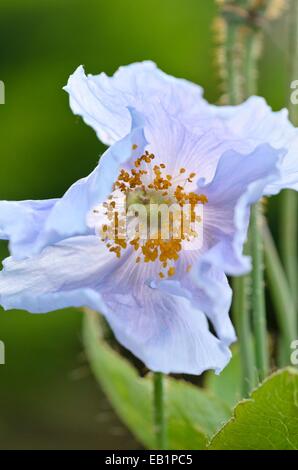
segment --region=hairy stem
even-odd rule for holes
[[[261,382],[267,376],[269,368],[269,356],[266,321],[266,307],[265,302],[264,279],[263,244],[262,239],[262,235],[260,230],[260,226],[262,222],[260,204],[256,204],[252,209],[251,214],[250,235],[251,239],[252,265],[252,313],[254,329],[255,352],[256,356],[256,363],[259,379]]]
[[[252,345],[252,336],[250,324],[249,308],[248,293],[250,280],[248,276],[233,278],[233,294],[234,294],[232,310],[234,320],[239,340],[239,349],[242,368],[242,393],[243,397],[247,397],[252,389],[255,385],[255,364],[254,353]]]
[[[296,312],[294,304],[292,300],[288,282],[271,234],[266,223],[262,223],[262,229],[265,251],[265,260],[268,282],[273,303],[276,311],[277,319],[282,335],[282,343],[284,348],[284,354],[289,364],[290,360],[290,347],[292,340],[296,338],[297,324]]]
[[[261,235],[259,229],[261,209],[261,203],[257,203],[251,210],[251,216],[249,236],[250,247],[252,259],[252,271],[251,275],[252,287],[252,313],[254,336],[256,367],[259,380],[263,380],[268,373],[269,367],[269,355],[267,335],[266,309],[265,298],[264,270],[263,255],[263,244]],[[257,29],[252,27],[246,31],[245,38],[245,50],[244,71],[246,95],[249,96],[256,93],[257,87],[257,63],[261,47],[261,32]]]

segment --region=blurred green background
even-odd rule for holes
[[[215,103],[219,96],[214,57],[211,25],[216,11],[214,0],[121,0],[0,0],[0,78],[6,85],[6,104],[0,106],[0,199],[40,199],[59,196],[77,179],[87,174],[92,170],[104,148],[98,141],[94,132],[70,112],[67,94],[62,89],[71,73],[82,63],[90,73],[106,72],[111,75],[120,65],[144,59],[152,59],[166,72],[192,80],[202,85],[207,99]],[[138,445],[116,417],[92,378],[84,356],[81,338],[81,313],[71,310],[42,315],[32,315],[25,312],[4,312],[0,310],[0,338],[6,345],[6,365],[0,365],[0,449],[87,449],[131,449]],[[268,29],[264,57],[261,64],[260,91],[276,110],[284,105],[288,90],[285,73],[287,66],[285,48],[282,43],[284,25],[280,24],[273,29]],[[5,257],[7,246],[1,243],[1,256]]]

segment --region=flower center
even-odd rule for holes
[[[101,226],[100,234],[108,249],[120,258],[122,250],[126,250],[130,245],[136,253],[136,263],[145,262],[156,262],[160,263],[159,277],[173,276],[176,272],[175,263],[178,259],[184,243],[191,241],[199,236],[202,208],[208,201],[205,195],[188,190],[188,186],[193,186],[193,182],[196,177],[195,172],[187,173],[185,168],[181,168],[176,176],[168,173],[165,163],[153,164],[155,156],[147,151],[134,161],[134,167],[129,170],[122,169],[113,187],[113,191],[104,205],[107,222]]]

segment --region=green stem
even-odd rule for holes
[[[298,228],[297,225],[298,202],[297,195],[294,191],[286,190],[281,195],[281,217],[280,228],[281,250],[281,255],[283,263],[288,280],[291,293],[294,302],[297,307],[298,303],[298,290],[297,288],[298,284],[297,261],[298,256],[297,243]]]
[[[252,311],[254,330],[254,334],[256,358],[256,363],[260,382],[264,380],[268,373],[269,367],[269,358],[267,334],[266,319],[266,308],[265,303],[264,280],[263,249],[262,236],[260,230],[261,220],[260,205],[256,204],[251,211],[250,235],[252,258]]]
[[[296,192],[288,190],[282,193],[281,198],[281,222],[280,226],[281,254],[286,273],[288,279],[291,292],[296,308],[298,307],[298,267],[297,263],[298,253],[297,243],[298,229],[297,215],[298,211],[298,201]],[[297,0],[290,0],[289,5],[289,55],[290,71],[289,69],[290,82],[298,79],[298,4]],[[289,99],[289,113],[291,121],[296,127],[298,124],[298,106],[294,104]]]
[[[290,288],[271,234],[265,221],[262,225],[262,229],[265,249],[265,260],[268,282],[277,317],[278,324],[282,334],[282,344],[285,349],[284,354],[286,354],[288,365],[290,362],[290,358],[289,356],[291,351],[290,346],[292,340],[296,338],[297,324],[296,311],[291,296]]]
[[[155,372],[153,381],[154,385],[154,419],[157,449],[161,450],[165,450],[167,447],[167,433],[166,426],[165,409],[164,386],[164,378],[163,373]]]
[[[260,47],[259,43],[261,39],[260,36],[260,32],[253,29],[249,29],[246,33],[245,42],[245,49],[244,70],[245,84],[244,82],[245,94],[246,98],[257,93],[257,70],[256,65],[258,58],[258,51]]]
[[[249,289],[249,276],[239,277],[233,278],[233,304],[232,308],[233,318],[235,323],[239,341],[239,347],[242,369],[242,396],[247,397],[255,385],[255,375],[254,354],[252,346],[252,337],[250,325],[249,309],[249,305],[247,292]]]
[[[238,104],[242,101],[241,96],[241,77],[239,76],[239,72],[236,58],[238,54],[237,49],[237,33],[238,29],[237,25],[232,23],[228,23],[227,27],[226,44],[226,53],[227,75],[227,90],[228,100],[230,105],[234,105]]]
[[[291,82],[298,79],[298,4],[297,0],[290,0],[289,3],[289,59],[289,66],[290,64],[289,73],[289,81]],[[289,98],[289,109],[290,117],[294,125],[298,126],[298,109],[297,105],[293,104]]]
[[[262,381],[267,376],[269,368],[269,356],[267,335],[266,312],[264,282],[263,249],[262,238],[259,231],[260,215],[261,209],[260,202],[251,208],[251,216],[249,236],[249,240],[252,258],[252,271],[251,275],[252,283],[252,314],[254,334],[255,354],[257,371],[259,380]],[[247,30],[245,41],[245,59],[244,63],[245,81],[245,88],[247,96],[249,96],[256,93],[257,85],[257,62],[261,39],[259,31],[254,28]]]

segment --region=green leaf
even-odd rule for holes
[[[228,422],[213,438],[208,449],[215,450],[221,449],[226,450],[291,450],[298,449],[298,371],[291,368],[287,368],[279,371],[272,375],[261,384],[252,394],[250,399],[240,402],[236,407],[234,411],[234,415]]]
[[[99,314],[87,311],[84,320],[84,341],[87,354],[94,374],[118,415],[141,443],[146,447],[152,449],[156,448],[155,441],[153,417],[153,387],[152,374],[148,374],[145,378],[141,378],[131,363],[112,348],[104,339]],[[231,415],[229,407],[219,399],[184,381],[180,381],[167,376],[165,387],[166,393],[166,404],[168,424],[168,435],[169,449],[205,449],[210,438]]]
[[[232,349],[232,356],[231,360],[224,370],[222,371],[220,375],[217,375],[212,371],[207,372],[204,383],[205,388],[213,392],[217,396],[222,398],[230,407],[232,409],[242,397],[241,394],[242,389],[241,364],[239,352],[238,347],[234,346]]]
[[[85,347],[90,364],[94,374],[113,406],[115,410],[126,424],[133,432],[136,437],[147,447],[154,447],[154,441],[151,402],[151,390],[152,386],[150,382],[139,377],[136,370],[130,364],[127,360],[122,357],[107,344],[104,340],[98,314],[91,312],[86,312],[83,331]]]
[[[173,449],[205,449],[210,438],[226,421],[231,415],[231,410],[224,402],[200,388],[182,380],[179,381],[170,377],[167,380],[167,401],[169,425],[169,435],[170,447]]]

